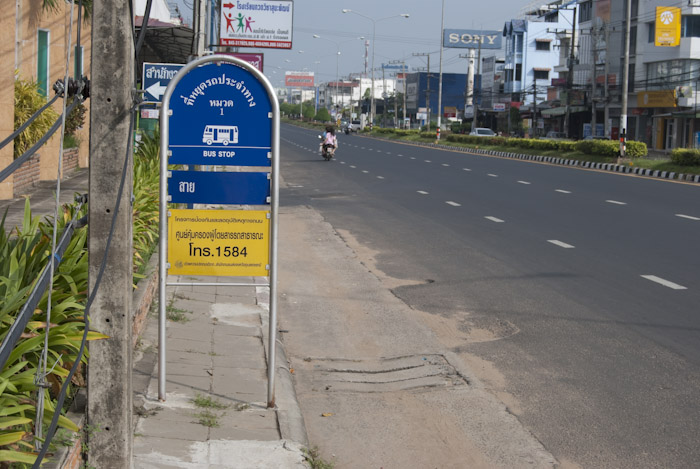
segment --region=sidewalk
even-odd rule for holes
[[[142,352],[142,358],[136,361],[134,376],[135,408],[134,469],[195,468],[305,468],[304,457],[301,449],[306,443],[306,435],[283,352],[278,343],[276,386],[276,409],[267,409],[267,348],[268,288],[249,286],[180,286],[168,288],[168,312],[166,370],[166,402],[158,401],[157,352],[157,318],[153,314],[137,348]],[[181,281],[220,283],[255,279],[209,277],[183,277]]]
[[[134,353],[133,383],[134,395],[134,426],[133,465],[134,469],[197,468],[232,468],[249,469],[306,468],[302,448],[309,444],[281,342],[277,346],[275,390],[276,409],[267,409],[267,350],[269,288],[262,286],[179,286],[168,288],[168,305],[166,371],[166,402],[158,401],[158,331],[157,308],[153,307]],[[55,209],[55,182],[42,181],[28,193],[33,216],[53,216]],[[88,192],[88,170],[82,169],[71,174],[61,182],[61,204],[71,202],[76,192]],[[6,232],[23,222],[25,198],[0,201],[0,217],[7,209]],[[182,277],[182,282],[255,282],[254,278]]]

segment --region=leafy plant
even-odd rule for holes
[[[33,81],[29,81],[16,77],[14,85],[14,130],[18,129],[24,123],[47,102],[46,98],[42,96],[39,92],[38,84]],[[44,136],[59,116],[53,108],[49,107],[40,114],[14,141],[14,154],[15,158],[21,155]]]
[[[83,319],[88,284],[87,229],[82,227],[76,231],[55,271],[51,301],[50,329],[47,322],[48,292],[44,293],[21,338],[15,346],[0,374],[0,460],[23,464],[31,464],[35,458],[32,441],[35,437],[33,423],[36,418],[36,405],[39,393],[44,393],[45,400],[44,425],[49,424],[56,409],[53,401],[77,357],[85,326]],[[5,217],[0,224],[0,340],[4,339],[40,273],[50,260],[51,244],[53,226],[48,220],[40,221],[39,217],[32,217],[29,202],[27,198],[22,226],[12,229],[9,236],[5,229]],[[38,388],[34,380],[40,367],[42,350],[48,332],[47,369],[51,370],[46,377],[49,388]],[[57,223],[59,232],[63,231],[67,222],[76,214],[75,206],[64,206]],[[78,431],[77,426],[63,416],[59,416],[58,425],[71,431]],[[88,333],[88,340],[106,338],[102,334],[92,331]],[[83,376],[79,373],[73,377],[72,385],[84,383]],[[83,355],[82,362],[87,363],[87,355]]]
[[[144,134],[135,152],[134,159],[133,187],[134,195],[134,200],[132,217],[133,225],[133,264],[135,281],[143,277],[146,265],[151,255],[157,249],[159,236],[159,194],[160,160],[159,156],[160,146],[160,138],[157,131],[152,135]]]
[[[85,117],[86,109],[85,105],[81,102],[75,106],[71,112],[66,116],[65,129],[65,135],[75,136],[76,132],[83,127],[85,121]]]
[[[700,166],[700,151],[693,149],[683,149],[680,148],[672,150],[671,155],[671,161],[675,164],[682,166]]]
[[[44,10],[56,12],[59,11],[59,5],[69,2],[64,2],[60,0],[43,0],[43,8]],[[84,21],[88,20],[92,12],[93,6],[93,0],[82,0],[83,11],[83,15]],[[77,6],[78,4],[77,0],[74,0]]]

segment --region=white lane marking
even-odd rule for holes
[[[686,290],[687,288],[681,285],[675,283],[653,275],[641,275],[641,277],[651,281],[662,285],[675,290]]]
[[[451,165],[443,163],[442,166],[444,167],[448,167]]]
[[[356,166],[352,165],[350,165],[351,168],[356,169]]]
[[[613,200],[606,200],[607,203],[619,205],[627,205],[627,203]]]
[[[386,179],[382,176],[377,176],[378,179]]]
[[[467,168],[463,168],[464,171],[469,171],[467,172],[473,171],[471,169]]]
[[[393,153],[389,152],[385,152],[389,155],[390,155]]]
[[[420,190],[416,192],[423,195],[428,195],[429,193],[425,191]]]
[[[520,180],[518,181],[517,182],[517,183],[526,185],[530,185],[532,183],[525,181]]]
[[[504,220],[491,216],[485,216],[485,218],[491,221],[498,223],[503,223],[504,221]]]
[[[433,161],[429,160],[423,160],[427,163],[431,163]]]
[[[491,177],[497,178],[498,176],[499,175],[489,173],[488,176]]]
[[[347,164],[343,161],[341,161],[340,164]]]
[[[361,171],[366,174],[370,172],[366,170],[365,170]]]
[[[696,221],[700,221],[700,218],[695,217],[687,215],[681,214],[676,214],[677,217],[679,217],[687,219]]]
[[[558,189],[554,191],[557,192],[565,194],[571,194],[571,192],[569,191]]]
[[[574,246],[563,242],[558,240],[548,240],[548,242],[563,248],[570,249],[574,248]]]
[[[414,160],[417,158],[414,157],[410,157],[410,159]]]
[[[403,154],[398,154],[399,157],[403,157]]]
[[[453,206],[457,207],[461,206],[461,204],[451,201],[446,201],[447,204]]]
[[[366,148],[364,147],[359,147],[364,150]]]

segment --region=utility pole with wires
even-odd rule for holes
[[[622,96],[619,135],[620,142],[619,151],[620,158],[624,158],[626,155],[626,143],[627,121],[628,94],[629,72],[630,37],[631,25],[631,0],[626,0],[626,15],[625,34],[623,63]]]
[[[104,333],[109,338],[91,342],[89,348],[87,424],[100,430],[89,435],[89,463],[91,467],[129,469],[132,463],[133,449],[132,355],[133,351],[132,330],[132,212],[131,197],[133,184],[132,163],[133,119],[135,112],[135,55],[130,4],[119,0],[105,0],[93,3],[92,22],[92,50],[105,52],[93,55],[91,71],[91,97],[88,249],[89,253],[89,293],[93,295],[105,252],[109,249],[103,274],[104,280],[95,293],[90,314],[90,329]],[[126,174],[120,200],[120,183]],[[116,214],[113,230],[112,221]]]
[[[474,95],[473,104],[473,118],[472,129],[476,129],[478,125],[478,98]],[[480,77],[481,72],[480,68],[481,64],[481,45],[483,38],[482,36],[479,41],[479,44],[477,58],[477,67],[476,76],[479,77],[479,91],[481,88],[481,75]],[[476,93],[473,94],[476,95]]]
[[[564,126],[564,131],[568,139],[571,137],[570,132],[571,97],[571,95],[573,90],[574,78],[575,52],[576,42],[576,16],[577,8],[573,8],[572,34],[569,52],[567,82],[567,91]]]
[[[431,117],[430,100],[430,77],[431,79],[430,70],[430,53],[413,53],[412,56],[423,56],[427,57],[427,75],[426,98],[426,107],[427,117],[426,126],[427,124],[426,130],[430,132],[430,121]]]

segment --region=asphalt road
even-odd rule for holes
[[[560,462],[580,467],[697,467],[700,463],[700,268],[700,190],[698,186],[602,172],[410,146],[353,135],[340,135],[335,161],[326,162],[319,156],[316,132],[291,126],[282,126],[282,175],[287,186],[281,193],[282,206],[308,205],[318,210],[335,229],[349,232],[362,246],[375,253],[376,268],[387,276],[421,283],[393,288],[393,293],[413,308],[442,318],[469,338],[452,349],[474,355],[475,372]]]

